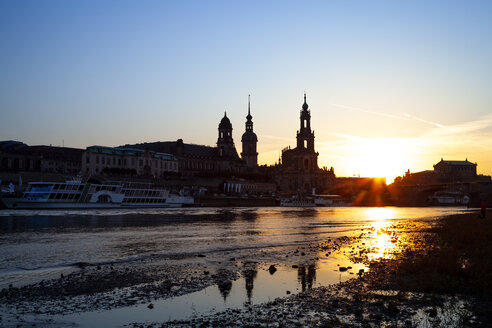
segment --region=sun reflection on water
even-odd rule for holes
[[[401,250],[401,245],[398,241],[398,235],[395,230],[393,223],[391,220],[394,216],[395,212],[393,208],[370,208],[366,210],[366,216],[371,222],[368,244],[369,248],[367,255],[369,261],[383,259],[388,259]]]

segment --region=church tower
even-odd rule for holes
[[[233,139],[232,134],[232,125],[229,119],[225,113],[219,125],[218,130],[219,134],[217,142],[217,146],[220,157],[227,158],[238,158]]]
[[[247,168],[253,168],[257,167],[257,158],[258,154],[257,149],[257,142],[258,140],[256,135],[253,131],[253,126],[252,117],[250,113],[250,95],[248,95],[248,114],[246,117],[247,120],[245,124],[246,128],[241,140],[242,144],[242,151],[241,155],[242,159],[246,161]]]
[[[311,117],[310,112],[308,109],[308,105],[306,101],[306,94],[304,94],[304,103],[301,110],[300,115],[300,129],[297,133],[297,149],[306,149],[310,151],[314,152],[314,133],[315,132],[311,131],[310,122]]]

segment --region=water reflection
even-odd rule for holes
[[[298,281],[301,286],[301,288],[303,292],[307,289],[312,289],[316,281],[316,265],[317,264],[313,263],[305,266],[299,266],[298,269]]]
[[[257,276],[257,269],[255,268],[251,268],[253,269],[248,269],[244,271],[243,270],[243,275],[245,282],[245,287],[246,291],[247,301],[245,301],[245,305],[251,305],[252,303],[253,290],[254,286],[254,281]]]
[[[393,208],[371,208],[366,210],[367,217],[372,221],[370,229],[369,249],[370,249],[369,253],[367,254],[368,260],[388,259],[401,250],[401,244],[398,243],[398,237],[391,220],[394,218],[395,212]]]

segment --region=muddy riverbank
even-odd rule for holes
[[[189,326],[352,326],[417,326],[421,325],[474,326],[487,323],[487,293],[479,295],[486,285],[476,285],[478,278],[457,281],[469,290],[473,284],[476,292],[456,293],[455,284],[445,284],[450,281],[445,267],[433,268],[430,263],[441,263],[438,259],[469,240],[456,238],[456,220],[473,223],[474,215],[438,218],[438,216],[412,217],[406,212],[404,216],[392,209],[371,209],[371,219],[353,222],[326,219],[335,213],[311,212],[298,211],[282,212],[282,237],[274,235],[279,226],[270,219],[279,215],[269,211],[265,220],[251,219],[264,216],[241,211],[225,214],[230,224],[240,223],[244,238],[253,238],[258,243],[231,242],[226,235],[213,234],[222,241],[204,238],[195,248],[191,243],[187,251],[173,251],[168,244],[163,251],[152,244],[151,252],[134,257],[126,257],[115,260],[91,262],[79,261],[68,267],[55,268],[39,282],[7,285],[0,291],[1,309],[0,324],[5,327],[30,326],[154,326],[184,327]],[[486,221],[480,221],[483,226],[472,227],[486,232],[484,236],[464,229],[457,229],[476,236],[473,248],[488,238]],[[473,275],[473,256],[466,255],[465,276]],[[426,285],[419,282],[424,276],[431,276],[434,271],[442,278]],[[302,214],[305,221],[292,221],[292,230],[286,228],[287,219],[297,220]],[[127,245],[118,241],[117,248],[126,250]],[[193,223],[203,229],[204,221]],[[486,260],[481,272],[489,268]],[[150,243],[146,236],[138,245],[145,242]],[[428,263],[421,263],[426,257],[430,259]],[[210,247],[214,242],[221,247]],[[464,255],[455,253],[462,260]],[[438,249],[447,249],[439,254]],[[266,239],[258,238],[270,234]]]

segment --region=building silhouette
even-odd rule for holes
[[[218,135],[216,147],[186,143],[181,139],[174,141],[154,142],[120,146],[119,148],[141,149],[161,153],[165,153],[170,154],[176,157],[178,161],[178,171],[181,176],[190,176],[211,177],[223,175],[232,175],[244,172],[246,171],[246,162],[240,158],[236,150],[232,134],[233,129],[230,120],[225,112],[218,126]]]
[[[241,155],[242,159],[246,161],[246,166],[249,168],[255,168],[258,166],[257,159],[258,155],[257,148],[257,142],[258,140],[256,135],[253,131],[253,126],[252,117],[250,113],[250,97],[248,94],[248,114],[246,117],[247,120],[245,124],[245,132],[242,136],[241,143],[242,141],[242,151]]]
[[[315,151],[315,140],[314,131],[311,130],[311,114],[306,99],[306,94],[304,94],[304,101],[300,113],[300,128],[297,132],[297,146],[293,149],[287,147],[282,150],[282,154],[280,167],[275,176],[275,179],[281,191],[290,191],[311,193],[313,189],[319,191],[325,190],[331,182],[335,178],[333,170],[321,169],[318,166],[318,157],[319,153]]]

